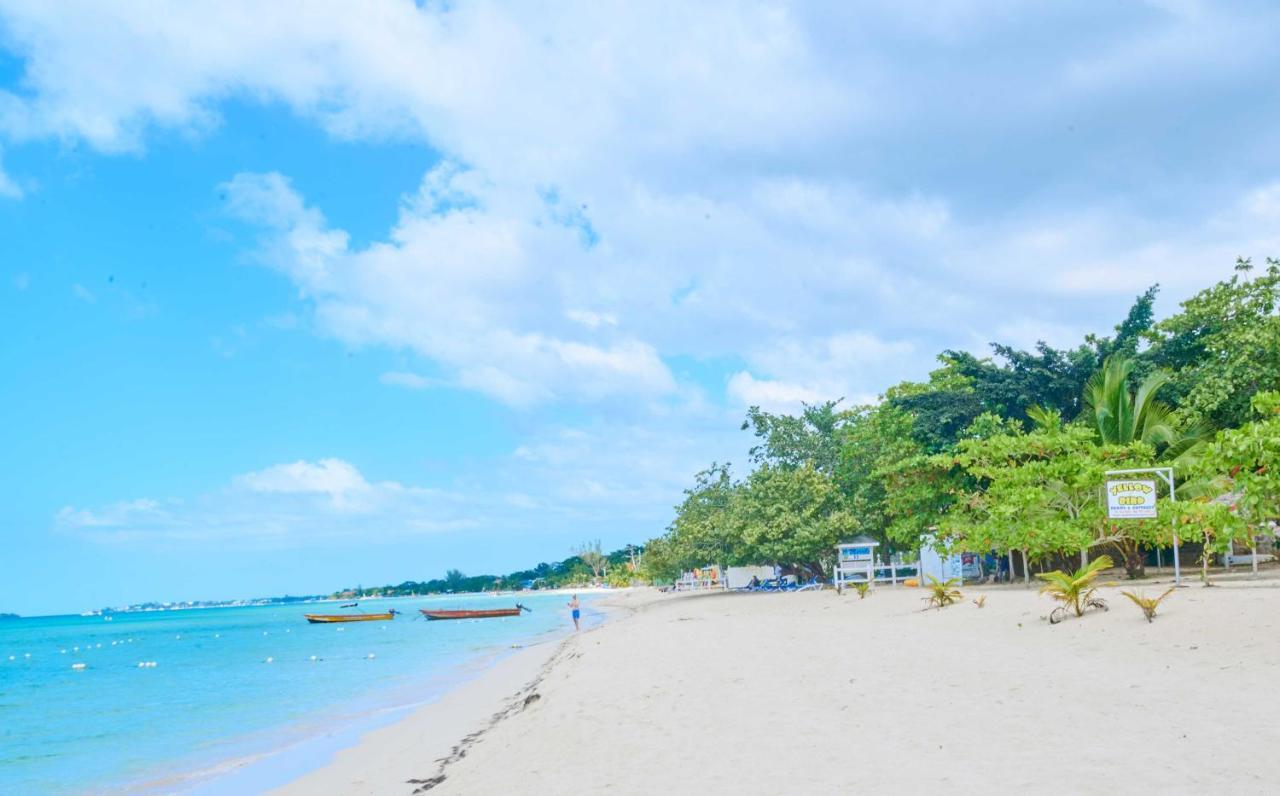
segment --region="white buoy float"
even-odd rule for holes
[[[265,659],[265,663],[269,663],[267,664],[273,663],[274,658],[270,656]]]
[[[366,659],[368,660],[372,660],[375,658],[375,654],[371,653],[370,653],[366,655]]]
[[[310,660],[314,662],[318,661],[318,657],[315,655],[310,655]]]
[[[74,670],[83,670],[87,667],[85,663],[75,663],[70,666]]]

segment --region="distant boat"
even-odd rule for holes
[[[392,620],[397,612],[392,611],[387,613],[365,614],[340,614],[336,615],[326,614],[304,614],[309,623],[335,623],[369,621],[383,621]]]
[[[478,610],[437,610],[419,609],[422,614],[429,620],[473,619],[517,616],[523,611],[531,611],[527,607],[518,604],[513,608]]]

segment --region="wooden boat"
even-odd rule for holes
[[[385,621],[394,619],[396,611],[386,613],[350,614],[327,615],[323,614],[304,614],[307,621],[314,624],[323,623],[335,623],[369,621]]]
[[[437,610],[419,609],[422,614],[429,620],[472,619],[518,616],[521,612],[531,610],[518,604],[513,608],[478,610]]]

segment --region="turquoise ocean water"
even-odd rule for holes
[[[342,612],[332,603],[116,614],[110,622],[100,617],[60,616],[0,621],[0,794],[79,793],[161,781],[160,791],[183,785],[182,772],[206,770],[223,761],[268,751],[353,718],[426,701],[448,689],[485,659],[572,629],[563,595],[520,594],[518,598],[470,596],[360,601],[360,610],[372,613],[394,608],[404,613],[393,621],[309,626],[302,614]],[[534,610],[517,618],[431,622],[415,618],[419,607],[508,607],[518,600]],[[596,618],[584,599],[584,615]]]

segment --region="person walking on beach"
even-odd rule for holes
[[[572,619],[575,626],[575,631],[580,630],[580,604],[576,594],[574,594],[567,606],[571,608],[572,614]]]

